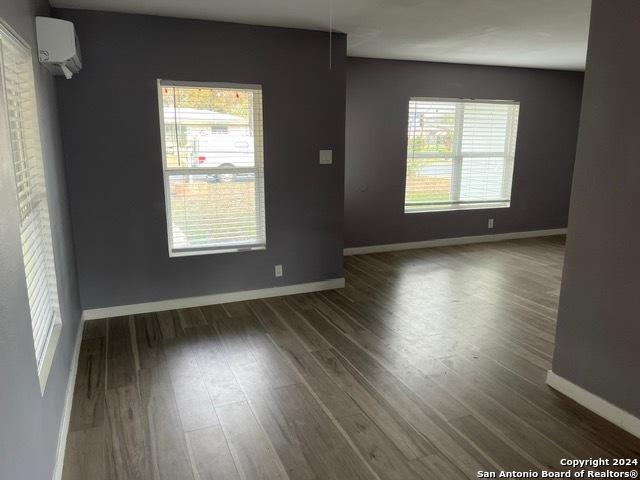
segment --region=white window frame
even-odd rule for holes
[[[429,202],[424,204],[424,209],[408,209],[406,198],[407,178],[406,174],[409,160],[409,136],[407,127],[407,132],[405,180],[404,213],[409,214],[432,213],[462,210],[499,209],[510,208],[511,204],[515,158],[515,139],[512,135],[517,135],[517,127],[514,133],[509,127],[514,122],[510,111],[505,142],[505,150],[501,152],[476,152],[462,154],[462,139],[464,112],[464,105],[470,103],[497,104],[518,106],[518,115],[520,102],[513,100],[447,98],[437,97],[410,97],[408,104],[408,114],[410,111],[412,102],[417,101],[451,103],[461,104],[461,108],[456,108],[456,113],[454,133],[454,149],[451,155],[440,153],[420,153],[418,158],[452,158],[451,186],[452,198],[448,201]],[[506,162],[507,169],[503,177],[502,198],[493,200],[465,201],[460,201],[463,159],[465,158],[495,158],[510,157],[514,160]]]
[[[264,132],[262,96],[261,94],[258,101],[254,95],[254,118],[260,118],[262,139],[254,145],[254,167],[236,167],[223,169],[219,167],[209,168],[196,167],[192,168],[167,168],[165,137],[164,110],[162,98],[162,87],[186,87],[219,88],[260,91],[262,95],[262,84],[245,84],[221,82],[176,81],[164,79],[157,79],[157,85],[158,110],[159,115],[165,202],[169,257],[177,257],[266,250],[266,204],[264,182]],[[247,243],[216,247],[209,246],[179,250],[173,248],[173,233],[169,179],[170,175],[178,175],[240,173],[247,173],[249,172],[256,173],[255,187],[256,205],[260,205],[260,197],[264,206],[265,215],[257,214],[258,230],[264,232],[264,242],[256,243]],[[262,169],[262,176],[257,174]]]
[[[39,223],[39,229],[42,233],[40,248],[44,249],[44,260],[47,273],[44,280],[46,287],[39,284],[46,292],[38,295],[46,295],[38,298],[38,305],[43,301],[50,301],[51,317],[43,327],[47,329],[43,347],[38,357],[35,332],[33,327],[34,299],[30,298],[27,284],[24,288],[27,292],[29,315],[32,325],[32,333],[34,344],[34,354],[41,394],[44,394],[62,329],[62,321],[60,312],[54,253],[53,251],[52,232],[46,184],[46,175],[44,167],[40,138],[37,109],[37,95],[33,65],[32,48],[0,17],[0,70],[0,109],[0,132],[5,138],[0,138],[1,156],[7,156],[15,179],[15,153],[9,127],[9,110],[7,105],[6,86],[4,74],[3,44],[10,43],[12,47],[25,57],[24,59],[29,65],[27,73],[27,82],[28,94],[32,96],[33,136],[28,147],[34,151],[30,154],[22,153],[22,157],[27,164],[28,178],[33,174],[41,176],[42,188],[34,194],[38,201],[34,205],[31,215],[40,215],[30,221]],[[21,245],[24,263],[25,257],[22,219],[20,223]],[[18,196],[16,177],[16,197],[19,207],[21,202]],[[27,274],[25,265],[25,280]]]

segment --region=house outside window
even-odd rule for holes
[[[519,104],[513,101],[488,101],[418,98],[410,98],[408,116],[407,157],[405,199],[405,213],[415,213],[449,210],[492,208],[505,208],[510,206],[518,122]]]
[[[178,256],[258,250],[266,248],[263,151],[262,88],[257,85],[159,81],[158,86],[165,195],[169,249],[170,256]]]

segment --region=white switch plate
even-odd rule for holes
[[[275,265],[275,277],[282,277],[283,275],[283,267],[280,263],[279,265]]]
[[[488,221],[488,228],[490,229],[494,228],[494,219],[492,218],[491,217]]]
[[[332,164],[332,150],[320,150],[319,155],[319,163],[322,164]]]

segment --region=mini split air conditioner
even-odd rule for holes
[[[55,75],[63,75],[68,79],[72,78],[73,74],[78,73],[82,67],[79,44],[73,23],[63,20],[47,17],[36,17],[36,29],[39,61],[50,71]]]

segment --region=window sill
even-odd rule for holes
[[[411,206],[405,205],[404,214],[424,213],[428,213],[447,212],[465,210],[488,210],[510,208],[510,202],[504,202],[502,203],[489,203],[457,204],[452,204]]]
[[[171,258],[202,255],[220,254],[229,253],[239,253],[266,250],[266,245],[249,245],[245,246],[240,246],[224,248],[213,248],[197,250],[184,250],[180,251],[170,250],[169,255]]]
[[[62,328],[62,324],[58,321],[53,327],[46,347],[43,362],[38,374],[40,387],[42,396],[44,396],[48,378],[53,362],[60,337]]]

